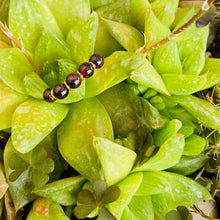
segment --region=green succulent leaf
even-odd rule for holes
[[[54,162],[51,158],[51,155],[48,154],[46,150],[45,150],[47,146],[41,147],[43,146],[38,146],[32,151],[28,153],[24,154],[17,152],[12,144],[11,139],[9,139],[5,149],[4,156],[6,176],[8,181],[9,187],[16,210],[18,210],[31,201],[37,197],[31,192],[35,187],[39,187],[45,184],[49,181],[49,174],[53,172],[54,168]]]
[[[139,187],[142,181],[143,175],[142,173],[136,173],[130,175],[125,179],[117,185],[119,187],[120,191],[120,197],[114,202],[107,205],[106,208],[114,215],[116,219],[120,219],[122,215],[124,210],[129,204],[132,198],[135,194]]]
[[[153,10],[153,11],[157,17],[164,25],[169,26],[172,24],[175,18],[175,13],[178,7],[178,5],[179,1],[177,0],[155,0],[157,1],[153,1],[151,5]]]
[[[191,175],[189,174],[193,173],[205,165],[205,164],[208,160],[208,157],[202,154],[195,156],[182,156],[179,162],[174,166],[168,169],[171,172],[180,173],[178,174],[187,175]]]
[[[209,102],[196,97],[191,95],[187,95],[183,96],[175,96],[169,97],[183,107],[185,109],[200,122],[204,124],[205,126],[218,130],[220,130],[220,113],[216,107],[214,106]],[[204,110],[205,108],[205,112]]]
[[[113,185],[109,187],[108,187],[104,193],[103,194],[101,199],[101,203],[103,204],[107,204],[111,203],[115,201],[119,198],[120,194],[120,190],[118,186],[114,185]]]
[[[197,135],[192,134],[192,135],[187,138],[185,143],[184,152],[183,150],[183,155],[194,156],[200,154],[204,149],[206,145],[206,140],[203,138]]]
[[[0,163],[0,199],[2,199],[6,192],[8,188],[8,185],[5,178],[3,167],[2,163]],[[1,210],[0,213],[1,215]]]
[[[138,49],[142,47],[144,44],[144,39],[143,34],[133,27],[129,25],[113,21],[105,19],[104,20],[104,21],[110,33],[126,50],[130,52],[134,52]]]
[[[142,98],[140,98],[141,102],[143,106],[144,111],[145,119],[148,125],[150,125],[151,128],[155,129],[159,129],[163,127],[167,124],[168,120],[159,113],[157,109],[146,100]]]
[[[71,220],[65,214],[62,208],[59,204],[50,201],[50,200],[43,198],[38,198],[38,199],[34,201],[33,207],[29,213],[27,217],[27,220]]]
[[[103,207],[99,209],[99,215],[97,219],[98,220],[116,220],[116,218],[105,208]]]
[[[45,28],[43,31],[37,44],[36,47],[34,55],[34,60],[38,67],[42,67],[45,62],[47,62],[52,63],[58,59],[63,58],[67,58],[71,59],[72,58],[71,54],[71,50],[70,48],[63,39],[50,30]]]
[[[137,195],[152,195],[152,200],[155,212],[160,216],[164,216],[169,211],[176,208],[179,205],[187,206],[188,207],[196,203],[205,199],[211,199],[211,197],[207,190],[202,186],[194,181],[188,178],[178,174],[163,171],[158,172],[143,172],[143,180],[137,192]]]
[[[102,179],[101,166],[95,151],[93,147],[93,136],[97,136],[107,138],[111,140],[113,139],[113,135],[112,126],[110,119],[103,105],[95,98],[91,98],[82,101],[71,105],[69,113],[63,123],[59,126],[58,131],[58,143],[59,149],[62,155],[66,161],[80,173],[85,177],[92,181]]]
[[[24,95],[20,94],[13,90],[9,87],[5,85],[1,80],[0,82],[0,101],[1,105],[0,118],[0,130],[6,129],[11,127],[11,122],[13,114],[18,105],[27,99],[28,97]]]
[[[180,53],[180,57],[182,64],[183,70],[183,74],[195,75],[199,75],[201,72],[205,64],[205,54],[207,41],[209,32],[209,28],[208,26],[200,28],[197,28],[195,24],[192,25],[192,26],[187,29],[176,39],[178,47]]]
[[[181,75],[175,74],[164,74],[163,73],[162,78],[170,94],[177,95],[187,95],[192,94],[201,90],[206,84],[208,76],[207,74],[196,76],[198,75],[191,75],[179,74]]]
[[[160,75],[159,74],[147,59],[145,59],[145,60],[140,67],[135,69],[131,74],[131,79],[135,82],[143,86],[152,88],[161,93],[169,95],[169,94],[163,81]]]
[[[42,101],[32,100],[30,99],[19,106],[15,111],[12,120],[12,141],[14,146],[16,150],[22,153],[26,153],[33,149],[36,145],[48,135],[66,116],[68,111],[68,106],[63,105],[59,104],[49,103]]]
[[[118,0],[90,0],[91,8],[95,9],[103,6],[114,2]]]
[[[186,207],[182,206],[178,206],[177,209],[178,210],[172,210],[166,214],[166,220],[193,220],[193,216],[192,214]]]
[[[33,189],[33,193],[45,198],[51,199],[52,201],[65,206],[75,205],[76,203],[76,198],[85,180],[84,178],[80,176],[75,176],[77,177],[71,177],[63,179],[50,183],[39,188]]]
[[[184,149],[185,139],[184,141],[184,137],[181,133],[171,137],[167,139],[159,149],[157,153],[153,156],[146,162],[133,170],[136,172],[137,171],[158,171],[166,169],[171,167],[178,163],[180,159]]]
[[[91,97],[99,94],[109,88],[119,83],[128,78],[131,72],[138,68],[142,64],[145,59],[143,55],[141,54],[134,53],[130,52],[119,51],[112,54],[112,55],[105,59],[105,63],[104,66],[100,69],[96,70],[93,76],[86,81],[86,97]]]
[[[134,195],[132,199],[127,208],[126,207],[121,218],[121,220],[125,220],[129,219],[134,220],[141,220],[145,219],[150,220],[154,220],[154,216],[153,207],[150,196],[138,196]]]
[[[72,49],[72,58],[76,63],[80,64],[89,60],[90,56],[92,55],[94,51],[96,35],[98,28],[98,16],[96,12],[93,12],[87,21],[86,21],[82,24],[80,24],[69,31],[67,37],[67,42],[71,45]]]
[[[181,121],[177,120],[178,119],[174,119],[172,120],[164,127],[159,130],[154,131],[153,135],[155,144],[157,146],[161,146],[166,140],[172,136],[175,136],[180,129],[181,129],[182,125]]]
[[[70,29],[75,27],[84,22],[89,18],[90,14],[90,4],[89,0],[74,1],[70,0],[45,0],[51,11],[55,17],[58,24],[60,28],[64,34],[65,36],[70,30]]]
[[[207,80],[205,84],[202,88],[201,90],[203,90],[211,87],[219,83],[220,83],[220,71],[219,69],[220,65],[220,61],[219,59],[211,58],[207,58],[205,62],[205,65],[202,71],[202,74],[207,74]]]
[[[0,52],[0,61],[1,59],[0,66],[0,79],[7,85],[16,91],[23,94],[27,94],[23,84],[23,80],[26,75],[31,72],[33,72],[33,68],[26,58],[19,49],[15,48],[7,48],[5,49],[1,49]]]
[[[48,86],[41,78],[36,72],[34,72],[25,76],[24,81],[24,85],[25,89],[29,95],[35,98],[39,99],[43,99],[43,94],[46,88],[47,90]]]
[[[11,31],[14,35],[17,38],[23,43],[25,48],[32,53],[34,53],[35,48],[45,26],[46,27],[52,30],[56,34],[60,36],[62,35],[56,22],[52,14],[47,6],[43,0],[34,0],[30,1],[22,0],[10,0],[9,17],[9,27]]]
[[[128,175],[132,168],[135,162],[136,158],[136,153],[133,151],[117,144],[113,142],[103,138],[96,137],[93,140],[94,147],[101,163],[101,164],[105,179],[108,184],[108,185],[112,185],[118,182],[123,179]]]

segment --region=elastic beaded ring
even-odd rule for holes
[[[70,73],[66,78],[63,84],[58,84],[53,88],[48,88],[44,91],[43,96],[45,101],[50,102],[55,102],[57,97],[57,99],[63,99],[67,97],[69,93],[69,89],[74,89],[78,88],[81,84],[83,79],[86,78],[90,78],[94,73],[95,69],[97,69],[101,68],[104,64],[104,59],[101,55],[95,54],[94,54],[90,57],[89,62],[84,63],[80,65],[77,73]]]

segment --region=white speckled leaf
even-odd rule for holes
[[[76,0],[78,1],[72,0],[45,0],[45,1],[49,7],[55,17],[60,28],[64,34],[65,35],[67,34],[70,29],[82,23],[88,19],[90,15],[90,5],[89,0]]]
[[[58,131],[58,144],[60,152],[66,161],[81,174],[86,178],[92,181],[97,180],[102,178],[101,166],[97,155],[93,146],[93,136],[103,137],[112,140],[113,138],[113,133],[111,121],[103,105],[95,98],[85,99],[77,103],[71,105],[69,113],[63,123],[59,126]]]
[[[9,87],[4,84],[4,83],[0,81],[0,106],[1,104],[0,111],[0,130],[6,129],[11,127],[11,122],[12,116],[14,112],[18,105],[27,99],[28,97],[24,95],[20,94],[13,90]]]
[[[33,53],[35,49],[37,43],[40,37],[45,26],[53,30],[56,34],[61,35],[61,32],[52,14],[47,6],[43,0],[33,0],[29,1],[25,0],[10,0],[9,21],[9,27],[11,31],[18,39],[22,41],[24,45],[27,50]]]
[[[12,141],[14,146],[16,150],[22,153],[26,153],[30,151],[54,129],[65,117],[68,111],[68,106],[52,103],[48,103],[44,101],[36,100],[28,100],[20,105],[15,111],[12,121]]]
[[[138,49],[142,47],[144,44],[144,38],[143,34],[133,27],[126,24],[121,23],[112,21],[111,20],[103,19],[110,33],[126,50],[130,52],[134,52]]]
[[[105,63],[103,67],[95,71],[94,76],[86,80],[86,97],[91,97],[99,94],[109,88],[121,82],[129,77],[131,72],[138,68],[144,62],[145,58],[142,54],[139,54],[131,52],[118,51],[118,52],[113,53],[112,55],[105,59]]]
[[[120,189],[120,197],[114,202],[107,205],[108,210],[117,218],[115,219],[120,219],[121,216],[125,208],[128,206],[139,187],[141,183],[143,178],[143,174],[140,172],[141,173],[137,173],[129,175],[127,178],[122,181],[117,185]]]
[[[80,65],[81,63],[89,61],[89,57],[93,54],[95,45],[96,35],[98,28],[98,17],[97,13],[93,12],[88,20],[82,24],[80,24],[72,29],[70,31],[67,36],[67,42],[71,45],[72,49],[72,59]]]
[[[128,175],[132,168],[135,162],[137,156],[135,152],[129,149],[115,143],[106,139],[97,137],[96,138],[94,137],[93,141],[94,147],[96,151],[102,166],[102,167],[106,182],[108,183],[108,186],[115,184],[126,177]]]
[[[1,59],[0,66],[0,79],[6,84],[13,89],[23,94],[26,94],[26,91],[23,85],[24,76],[33,71],[31,64],[27,61],[26,57],[22,54],[20,50],[16,48],[9,48],[7,49],[1,49],[0,52],[0,61]]]

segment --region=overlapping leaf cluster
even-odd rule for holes
[[[210,141],[200,135],[202,125],[220,132],[220,112],[213,104],[194,95],[198,91],[204,90],[220,83],[220,60],[212,58],[205,59],[206,44],[209,32],[209,26],[198,28],[194,24],[164,45],[146,55],[141,53],[142,49],[152,46],[185,23],[197,12],[199,8],[178,8],[179,0],[156,0],[152,1],[140,0],[83,0],[79,1],[65,0],[9,0],[0,0],[0,20],[7,24],[14,37],[21,42],[37,67],[38,73],[21,51],[0,30],[0,130],[11,133],[6,146],[0,154],[4,156],[0,165],[0,212],[2,212],[3,202],[5,196],[5,216],[22,208],[33,201],[33,205],[27,217],[28,220],[41,219],[70,219],[73,215],[73,211],[78,218],[93,217],[99,214],[99,219],[165,219],[166,213],[178,206],[191,206],[199,201],[213,199],[206,188],[187,176],[202,168],[209,158],[206,150]],[[105,65],[90,78],[85,80],[80,88],[70,91],[68,98],[49,104],[43,100],[43,90],[63,81],[69,73],[74,72],[82,62],[86,62],[94,52],[105,56]],[[93,183],[98,180],[105,183],[105,190],[95,188]],[[10,211],[7,202],[10,193],[15,207]],[[110,192],[117,195],[112,199],[104,195],[112,186],[114,190]],[[99,191],[103,191],[103,197],[96,196]],[[103,198],[109,198],[104,203]],[[173,215],[179,215],[176,211]]]

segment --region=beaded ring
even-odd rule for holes
[[[78,88],[81,84],[83,79],[86,78],[90,78],[94,73],[95,69],[97,69],[101,68],[104,64],[104,59],[101,55],[95,54],[90,57],[89,62],[86,62],[80,65],[78,72],[74,73],[70,73],[66,78],[66,79],[63,84],[58,84],[52,88],[48,88],[44,91],[43,96],[44,100],[48,102],[55,102],[57,98],[58,99],[63,99],[67,97],[69,93],[69,89],[74,89]]]

